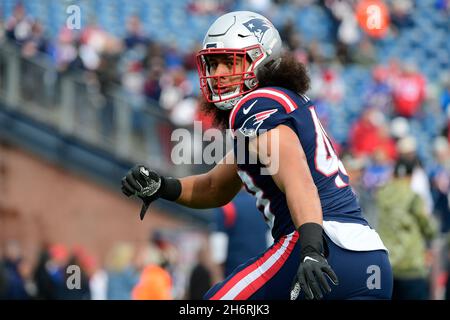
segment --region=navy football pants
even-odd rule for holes
[[[289,299],[291,285],[299,265],[300,249],[297,231],[281,238],[262,254],[237,267],[225,280],[215,285],[205,294],[204,299],[221,300],[264,300]],[[390,299],[392,294],[392,287],[393,281],[392,272],[387,253],[383,250],[367,251],[351,251],[339,247],[326,237],[329,249],[329,255],[327,259],[339,280],[339,285],[335,286],[328,280],[332,289],[331,293],[324,295],[324,299]],[[303,291],[298,299],[304,299]]]

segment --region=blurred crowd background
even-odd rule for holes
[[[198,111],[199,89],[195,58],[207,28],[222,13],[237,10],[256,11],[268,17],[278,29],[286,47],[309,69],[313,88],[307,93],[315,102],[319,116],[343,161],[367,219],[380,233],[391,253],[397,298],[432,299],[449,299],[448,278],[450,267],[450,131],[450,0],[367,0],[363,1],[349,0],[167,0],[153,1],[98,0],[82,1],[45,0],[33,1],[0,0],[0,192],[0,221],[3,231],[0,244],[0,299],[198,299],[214,283],[226,276],[229,269],[262,250],[271,243],[266,227],[256,228],[255,221],[262,221],[251,200],[242,195],[226,207],[206,213],[186,212],[177,207],[161,207],[155,215],[170,215],[181,222],[178,226],[144,225],[144,241],[137,243],[130,233],[115,237],[102,246],[80,245],[86,235],[81,232],[68,239],[63,236],[24,236],[23,224],[11,222],[18,216],[27,219],[27,213],[8,189],[15,179],[15,150],[24,150],[39,161],[46,161],[57,170],[83,176],[89,184],[97,185],[118,197],[119,178],[132,163],[146,163],[161,172],[178,176],[205,171],[209,166],[174,165],[171,160],[171,131],[179,127],[194,132],[194,120],[202,121],[202,130],[210,129],[212,121]],[[361,17],[369,4],[379,5],[381,24],[377,34],[370,31]],[[66,267],[75,264],[83,269],[81,290],[68,290]],[[88,228],[91,232],[110,229],[107,222]],[[67,153],[74,145],[83,152]],[[55,218],[49,212],[41,223]],[[25,194],[20,200],[26,203],[29,196]],[[136,203],[129,209],[138,212]],[[42,189],[49,188],[42,179]],[[192,147],[193,154],[202,151]],[[78,202],[91,201],[79,197]]]

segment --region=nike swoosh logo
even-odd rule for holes
[[[243,109],[244,116],[245,115],[247,115],[251,108],[255,105],[258,100],[256,100],[248,107]]]
[[[308,260],[311,260],[315,262],[317,262],[319,261],[315,259],[308,256],[306,256],[303,261],[304,262]]]

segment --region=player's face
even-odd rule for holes
[[[240,82],[242,79],[242,74],[245,70],[248,64],[242,55],[212,55],[208,58],[209,72],[211,76],[213,76],[211,84],[212,84],[212,88],[216,93],[220,85],[222,94],[234,91],[240,84]],[[234,86],[231,84],[237,84]]]

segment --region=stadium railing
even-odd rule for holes
[[[74,137],[87,144],[98,147],[116,157],[135,163],[147,163],[157,170],[179,176],[190,174],[189,166],[175,166],[170,159],[172,147],[171,133],[175,128],[167,116],[155,102],[150,102],[143,97],[126,93],[123,87],[117,85],[105,93],[100,92],[99,87],[91,82],[80,72],[59,72],[53,62],[47,56],[36,56],[32,58],[22,57],[19,47],[9,43],[3,43],[0,47],[0,101],[13,110],[54,128],[62,135]]]

